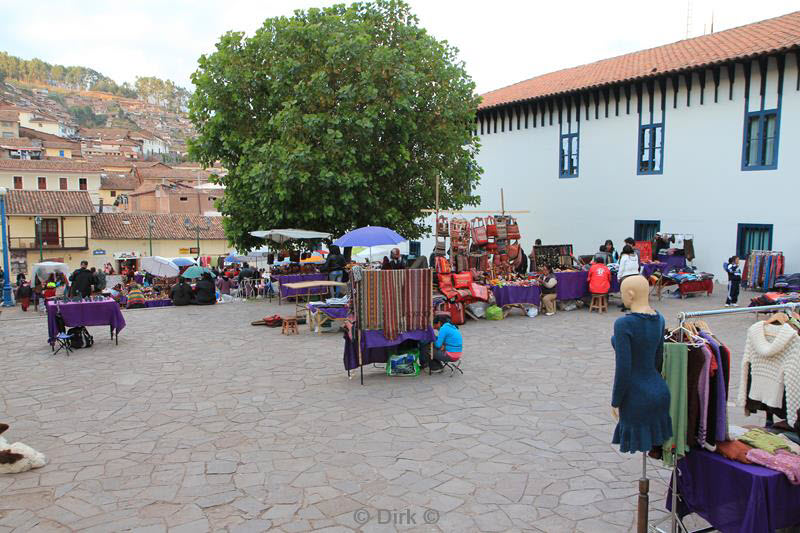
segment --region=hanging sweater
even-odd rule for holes
[[[738,400],[739,405],[745,405],[748,373],[752,374],[749,398],[777,408],[781,408],[785,389],[786,399],[788,422],[792,426],[797,418],[797,411],[800,406],[800,337],[790,325],[767,325],[763,322],[757,322],[748,329],[744,354],[742,360],[741,380],[739,389]]]

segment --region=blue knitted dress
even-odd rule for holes
[[[622,452],[650,451],[653,446],[661,445],[672,436],[672,425],[669,413],[670,403],[669,390],[657,367],[663,358],[663,335],[665,323],[663,316],[658,313],[652,315],[640,313],[632,313],[616,320],[611,341],[616,353],[616,368],[612,396],[612,406],[619,408],[619,421],[614,432],[612,443],[619,444]]]

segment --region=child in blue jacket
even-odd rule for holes
[[[726,301],[726,307],[734,307],[738,306],[738,299],[742,274],[742,272],[739,266],[739,260],[737,256],[730,257],[725,267],[728,275],[728,293]]]

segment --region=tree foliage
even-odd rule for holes
[[[190,144],[190,155],[209,166],[219,159],[229,172],[218,180],[227,187],[219,207],[226,216],[226,234],[240,250],[261,244],[248,234],[249,230],[290,227],[341,233],[359,226],[376,225],[391,227],[408,238],[417,238],[431,230],[423,223],[421,209],[435,207],[435,177],[441,177],[441,207],[457,208],[480,201],[473,193],[481,173],[474,159],[479,145],[473,131],[478,98],[455,48],[428,35],[402,0],[381,0],[295,12],[293,17],[269,18],[250,39],[233,31],[222,36],[213,54],[201,57],[193,79],[196,90],[190,101],[190,116],[199,134]]]
[[[190,94],[188,90],[178,86],[170,80],[162,80],[156,77],[136,77],[135,88],[136,92],[141,99],[170,110],[176,113],[186,109]]]
[[[91,107],[87,105],[81,106],[71,106],[69,109],[69,113],[80,126],[90,128],[105,127],[107,122],[107,116],[104,114],[96,114]]]

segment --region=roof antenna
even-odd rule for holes
[[[714,12],[712,8],[711,17],[711,22],[710,33],[713,34],[714,32]]]
[[[687,10],[686,19],[685,38],[688,39],[690,35],[691,22],[692,14],[692,0],[687,0]]]

